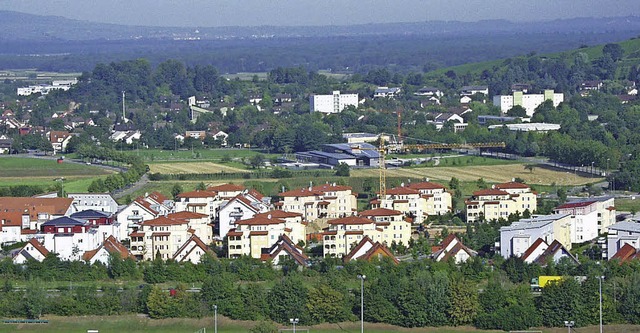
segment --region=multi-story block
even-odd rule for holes
[[[333,184],[326,184],[317,186],[284,192],[279,194],[281,201],[276,204],[276,208],[288,212],[300,213],[308,221],[312,221],[319,218],[335,218],[353,215],[357,208],[356,196],[352,191],[352,187]]]
[[[377,222],[369,218],[352,216],[332,220],[328,221],[329,226],[323,230],[323,256],[342,257],[346,255],[359,243],[362,241],[363,237],[367,236],[374,242],[384,243],[388,246],[394,242],[399,243],[408,244],[411,234],[411,224],[402,218],[402,213],[401,212],[376,209],[362,213],[367,216],[371,216],[382,222]]]
[[[505,113],[517,105],[523,107],[526,111],[527,116],[532,117],[536,108],[541,104],[547,100],[552,101],[554,108],[564,101],[564,93],[556,93],[552,90],[545,90],[543,94],[526,94],[521,91],[516,91],[511,95],[497,95],[493,97],[493,104],[499,107],[503,113]]]
[[[117,203],[110,194],[104,193],[70,193],[66,196],[73,199],[73,205],[77,211],[94,210],[110,213],[116,213],[118,208],[118,204]]]
[[[118,227],[118,232],[114,236],[119,240],[127,239],[130,232],[139,229],[141,224],[145,221],[150,220],[162,215],[158,210],[156,210],[152,204],[142,198],[137,198],[122,210],[117,213],[115,223]]]
[[[303,223],[301,214],[273,211],[259,214],[249,219],[236,222],[236,228],[228,232],[228,254],[231,259],[245,255],[255,258],[261,258],[264,249],[269,249],[275,244],[282,235],[286,235],[290,240],[296,244],[301,241],[305,241],[306,233],[306,223]]]
[[[359,103],[359,99],[358,94],[341,94],[340,91],[333,91],[332,95],[310,95],[310,112],[334,113],[338,113],[345,109],[348,106],[353,106],[357,107]]]
[[[243,185],[231,184],[221,184],[223,185],[211,186],[207,188],[207,192],[208,191],[217,193],[218,197],[223,200],[229,200],[241,194],[247,190]]]
[[[606,233],[609,226],[616,222],[616,211],[614,197],[596,197],[583,199],[573,200],[554,209],[556,213],[568,213],[576,216],[577,222],[580,221],[584,224],[581,228],[583,233],[582,237],[577,237],[574,243],[583,242],[595,238],[600,233]]]
[[[509,225],[500,228],[500,252],[503,257],[508,258],[512,256],[519,257],[523,255],[538,239],[542,239],[546,244],[551,244],[555,239],[567,249],[571,250],[571,232],[572,218],[570,214],[556,214],[552,215],[535,216],[529,219],[522,219]]]
[[[606,258],[610,260],[626,245],[636,249],[640,249],[640,222],[633,220],[623,221],[609,226],[605,251],[603,251],[603,255],[606,254]]]
[[[230,200],[223,204],[219,210],[216,229],[216,234],[220,240],[225,237],[230,230],[235,228],[235,223],[240,220],[248,219],[261,212],[265,212],[269,210],[268,200],[258,192],[254,190],[250,190],[237,195]]]
[[[31,238],[31,235],[38,232],[42,224],[52,219],[70,215],[76,211],[72,204],[73,199],[67,198],[43,198],[21,197],[0,197],[0,244],[11,242],[25,241]]]
[[[175,204],[175,212],[186,211],[209,215],[212,221],[214,221],[218,208],[223,202],[215,191],[201,190],[195,190],[195,191],[180,193],[177,197]]]
[[[486,221],[503,218],[507,219],[510,214],[522,213],[526,210],[533,213],[537,208],[537,197],[536,193],[532,192],[530,187],[525,184],[514,182],[495,185],[493,189],[487,189],[474,192],[472,197],[466,201],[466,210],[467,222]]]
[[[420,223],[429,216],[445,214],[451,211],[452,202],[450,193],[446,191],[445,187],[439,184],[428,182],[420,182],[386,190],[386,197],[380,197],[370,202],[373,208],[383,208],[401,211],[404,214],[413,218],[415,223]]]

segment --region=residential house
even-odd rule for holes
[[[220,142],[220,146],[223,147],[227,147],[228,143],[227,138],[228,140],[229,135],[225,132],[223,131],[219,131],[212,135],[212,136],[214,139]]]
[[[284,260],[291,260],[296,263],[300,267],[306,267],[310,265],[310,261],[303,248],[293,242],[287,235],[283,234],[279,238],[271,247],[262,253],[261,259],[264,261],[270,261],[274,268],[281,268]]]
[[[109,193],[68,193],[66,197],[74,199],[72,204],[76,211],[95,210],[110,213],[116,213],[118,208],[118,204]]]
[[[482,94],[486,96],[490,95],[489,94],[489,91],[488,86],[463,86],[460,92],[460,96],[472,96],[476,94]]]
[[[199,140],[204,140],[206,136],[206,131],[186,131],[184,137],[187,138],[191,138]]]
[[[269,205],[265,204],[261,199],[257,199],[253,195],[246,193],[248,194],[240,194],[223,204],[218,213],[216,235],[221,239],[225,237],[230,230],[235,228],[237,221],[249,219],[259,213],[269,211]],[[260,197],[257,193],[256,197]]]
[[[173,260],[180,263],[183,262],[190,262],[193,264],[197,264],[201,262],[202,258],[205,254],[215,257],[215,253],[196,235],[192,235],[176,252],[173,257]]]
[[[439,98],[441,98],[444,94],[440,89],[433,87],[424,87],[415,92],[414,95],[419,96],[433,96]]]
[[[193,191],[180,193],[177,197],[175,203],[175,212],[186,211],[209,215],[212,221],[214,221],[219,207],[223,202],[215,191],[201,190],[197,190]]]
[[[532,117],[536,108],[541,104],[547,100],[551,100],[555,108],[564,101],[564,93],[556,93],[552,90],[545,90],[543,94],[525,94],[521,91],[515,92],[511,95],[497,95],[493,97],[493,104],[501,109],[501,113],[505,113],[515,106],[522,106],[526,111],[527,116]]]
[[[434,120],[430,122],[435,125],[437,130],[441,130],[448,122],[453,122],[453,128],[454,132],[463,131],[468,125],[461,116],[453,113],[439,113],[434,116]]]
[[[555,240],[559,241],[565,248],[571,249],[571,229],[572,219],[570,214],[556,214],[552,215],[542,215],[527,219],[522,219],[509,225],[500,228],[500,253],[504,258],[515,257],[521,257],[531,248],[538,239],[542,239],[545,243],[549,244]]]
[[[526,210],[533,213],[537,208],[537,194],[531,191],[531,188],[525,184],[514,182],[495,185],[494,188],[481,190],[474,192],[471,198],[466,201],[467,222],[473,222],[481,220],[485,221],[496,220],[501,218],[508,219],[509,215],[518,213],[522,214]]]
[[[631,245],[627,243],[622,246],[610,259],[611,260],[618,260],[620,265],[640,258],[640,251],[639,251]]]
[[[293,190],[279,193],[281,201],[274,206],[282,211],[302,214],[303,218],[308,221],[312,221],[321,218],[335,218],[353,215],[357,208],[356,195],[352,192],[352,188],[348,186],[337,185],[335,184],[325,184],[297,190]]]
[[[365,236],[343,259],[345,263],[354,260],[360,260],[371,261],[375,259],[378,260],[384,260],[384,258],[390,258],[397,265],[399,261],[388,248],[383,244],[379,242],[375,242],[371,240],[368,236]]]
[[[135,258],[128,249],[113,236],[110,236],[102,242],[99,247],[93,250],[87,251],[82,255],[82,259],[89,264],[94,264],[99,262],[106,266],[110,266],[110,258],[117,255],[121,260],[128,259],[128,258],[135,259]]]
[[[439,262],[444,261],[453,260],[454,263],[459,264],[467,261],[473,257],[477,255],[477,252],[469,248],[462,243],[455,234],[450,234],[442,241],[441,245],[435,248],[431,256],[434,260]]]
[[[236,184],[232,184],[228,183],[230,184],[225,184],[214,186],[207,187],[207,191],[213,192],[217,193],[218,197],[223,200],[229,200],[237,196],[242,194],[246,189],[246,187],[242,185]]]
[[[36,239],[32,237],[13,257],[13,263],[19,265],[27,263],[31,260],[42,262],[47,256],[50,252]]]
[[[118,232],[115,236],[117,239],[122,240],[127,239],[130,232],[138,229],[143,222],[149,220],[154,219],[159,216],[164,215],[158,210],[158,206],[154,205],[147,201],[142,197],[137,198],[116,214],[115,225],[117,222]]]
[[[344,257],[367,235],[374,242],[384,243],[388,246],[394,243],[397,244],[401,243],[408,244],[411,234],[411,224],[403,219],[398,219],[398,212],[393,212],[394,215],[386,215],[387,221],[381,220],[386,216],[379,216],[379,222],[360,216],[352,216],[335,219],[328,221],[328,227],[324,229],[322,234],[323,238],[323,256]],[[376,216],[377,212],[366,211],[362,214]]]
[[[606,256],[607,259],[611,260],[615,254],[619,252],[625,245],[629,245],[636,249],[640,248],[640,222],[633,220],[629,220],[616,223],[608,227],[608,232],[605,250]]]
[[[398,96],[401,91],[401,87],[377,87],[374,92],[373,98],[390,98],[392,99]]]
[[[75,212],[71,198],[44,198],[22,197],[0,197],[0,231],[0,244],[12,242],[26,241],[31,235],[39,230],[42,224],[52,219],[70,215]]]
[[[399,187],[386,190],[386,194],[383,198],[379,193],[377,198],[370,202],[372,208],[384,208],[399,211],[408,216],[414,218],[414,222],[420,223],[429,216],[434,215],[441,215],[451,211],[451,196],[442,185],[426,182],[422,182]]]
[[[292,242],[296,243],[306,240],[306,223],[303,223],[302,217],[298,214],[283,218],[279,218],[269,212],[257,215],[249,219],[236,222],[236,228],[227,233],[228,239],[228,254],[230,258],[236,258],[245,255],[255,258],[262,258],[263,249],[269,249],[279,240],[281,235],[286,235]]]
[[[47,221],[41,225],[41,232],[34,237],[44,239],[43,245],[51,252],[57,253],[60,260],[80,260],[83,253],[97,247],[101,240],[98,233],[98,229],[93,227],[90,223],[85,220],[64,216]]]
[[[523,261],[530,264],[535,262],[544,268],[549,262],[557,263],[564,258],[567,258],[577,265],[579,262],[562,243],[555,239],[550,245],[539,237],[525,252],[521,257]]]
[[[53,147],[54,153],[59,153],[65,151],[68,143],[72,136],[69,132],[65,131],[50,131],[48,137],[49,137],[49,141]]]

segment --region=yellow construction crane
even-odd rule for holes
[[[503,142],[490,142],[488,143],[473,143],[451,144],[442,143],[426,144],[405,144],[401,146],[401,151],[407,152],[411,150],[417,150],[440,149],[464,149],[493,148],[505,148],[506,144]]]
[[[380,198],[386,198],[386,167],[385,165],[386,149],[384,145],[384,138],[383,134],[379,134],[379,149],[378,147],[379,154],[379,188]]]

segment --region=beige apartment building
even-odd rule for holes
[[[308,221],[312,221],[321,218],[336,218],[354,215],[357,208],[356,196],[352,191],[352,187],[333,184],[325,184],[316,186],[284,192],[279,194],[281,201],[275,204],[276,208],[280,210],[302,214],[303,218]]]
[[[521,214],[526,210],[532,213],[537,209],[537,194],[531,191],[531,187],[521,183],[512,182],[495,185],[492,189],[486,189],[474,192],[472,197],[466,201],[466,210],[467,222],[474,222],[482,220],[487,221],[501,219],[499,218],[507,219],[510,214],[520,213]]]
[[[378,199],[371,201],[372,208],[382,208],[400,211],[407,216],[414,218],[414,223],[422,223],[427,216],[436,215],[441,215],[451,211],[452,202],[451,195],[444,186],[434,183],[426,182],[422,182],[394,188],[387,190],[384,198],[379,195]]]

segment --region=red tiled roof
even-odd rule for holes
[[[300,213],[291,212],[287,212],[280,210],[273,210],[266,212],[257,214],[253,217],[263,217],[268,218],[269,215],[271,215],[271,218],[282,219],[287,218],[300,217],[304,216]]]
[[[556,209],[569,209],[573,208],[586,207],[591,205],[597,202],[597,201],[593,200],[595,201],[584,201],[580,202],[566,203],[557,207]]]
[[[442,185],[437,183],[429,182],[421,182],[417,183],[411,183],[407,185],[407,187],[419,190],[440,189],[447,189]]]
[[[378,208],[374,209],[363,211],[358,215],[364,217],[373,216],[391,216],[402,215],[402,212],[395,210],[388,209],[384,208]]]
[[[246,193],[252,196],[256,199],[258,200],[262,200],[264,197],[264,195],[259,192],[258,191],[254,189],[251,189]]]
[[[236,225],[263,225],[280,224],[285,222],[284,220],[279,218],[274,218],[273,215],[271,219],[266,216],[254,216],[253,218],[242,220],[236,222]]]
[[[350,231],[345,231],[345,235],[360,235],[364,234],[364,231],[362,230],[348,230]]]
[[[129,237],[144,237],[145,233],[137,231],[136,231],[129,234]]]
[[[547,245],[545,241],[543,239],[539,238],[523,253],[523,254],[521,258],[524,260],[526,260],[539,246],[543,244]]]
[[[142,198],[141,197],[136,199],[132,203],[138,204],[141,207],[146,210],[153,215],[157,215],[158,213],[157,211],[152,208],[151,209],[151,204]]]
[[[172,234],[169,232],[155,232],[150,236],[154,237],[158,237],[169,236]]]
[[[189,252],[185,253],[183,257],[182,256],[183,259],[188,257],[191,252],[196,248],[200,248],[201,249],[206,253],[208,253],[212,255],[215,255],[213,251],[198,237],[196,235],[192,235],[176,252],[173,257],[175,261],[183,251],[184,252],[190,243],[193,242],[197,245],[195,246],[190,248]]]
[[[28,244],[32,245],[32,246],[44,256],[46,256],[50,253],[49,252],[37,239],[33,238],[29,240]]]
[[[185,224],[188,222],[182,219],[172,219],[162,216],[161,216],[154,219],[145,221],[140,225],[148,226],[152,226],[165,225],[163,226],[172,225],[176,225]]]
[[[522,183],[516,182],[506,182],[508,183],[503,183],[495,185],[495,188],[498,189],[529,189],[531,188],[527,185]]]
[[[372,224],[375,222],[367,218],[354,216],[350,216],[348,217],[341,218],[330,220],[327,223],[331,225],[353,225],[368,224]]]
[[[509,193],[508,192],[497,189],[485,189],[481,190],[473,192],[473,196],[483,196],[500,195],[504,196],[505,195],[509,195]]]
[[[97,254],[101,248],[104,248],[107,252],[111,254],[118,253],[122,259],[130,258],[134,258],[134,257],[125,246],[116,240],[114,236],[109,236],[96,250],[86,251],[83,255],[83,260],[88,261],[92,259],[95,254]]]
[[[611,259],[612,260],[616,259],[620,261],[620,265],[621,264],[628,261],[634,257],[636,255],[637,251],[633,246],[629,244],[625,244],[624,246],[619,249]]]
[[[72,198],[44,198],[22,197],[0,197],[0,212],[4,213],[17,212],[21,214],[28,213],[30,217],[30,220],[35,220],[38,218],[38,214],[45,213],[52,215],[64,215],[72,204],[73,200]]]
[[[235,232],[235,228],[234,231],[229,231],[227,234],[227,236],[242,236],[243,234],[242,232],[236,231]]]
[[[159,192],[155,191],[157,192],[151,192],[153,193],[149,194],[149,198],[153,199],[155,201],[160,204],[167,200],[169,200],[168,198]]]
[[[410,201],[408,200],[394,200],[393,203],[407,203]]]
[[[251,231],[250,234],[250,236],[264,236],[268,235],[268,231]]]
[[[186,211],[180,211],[182,212],[177,212],[169,214],[166,217],[170,219],[196,219],[208,217],[208,215],[204,214]]]

